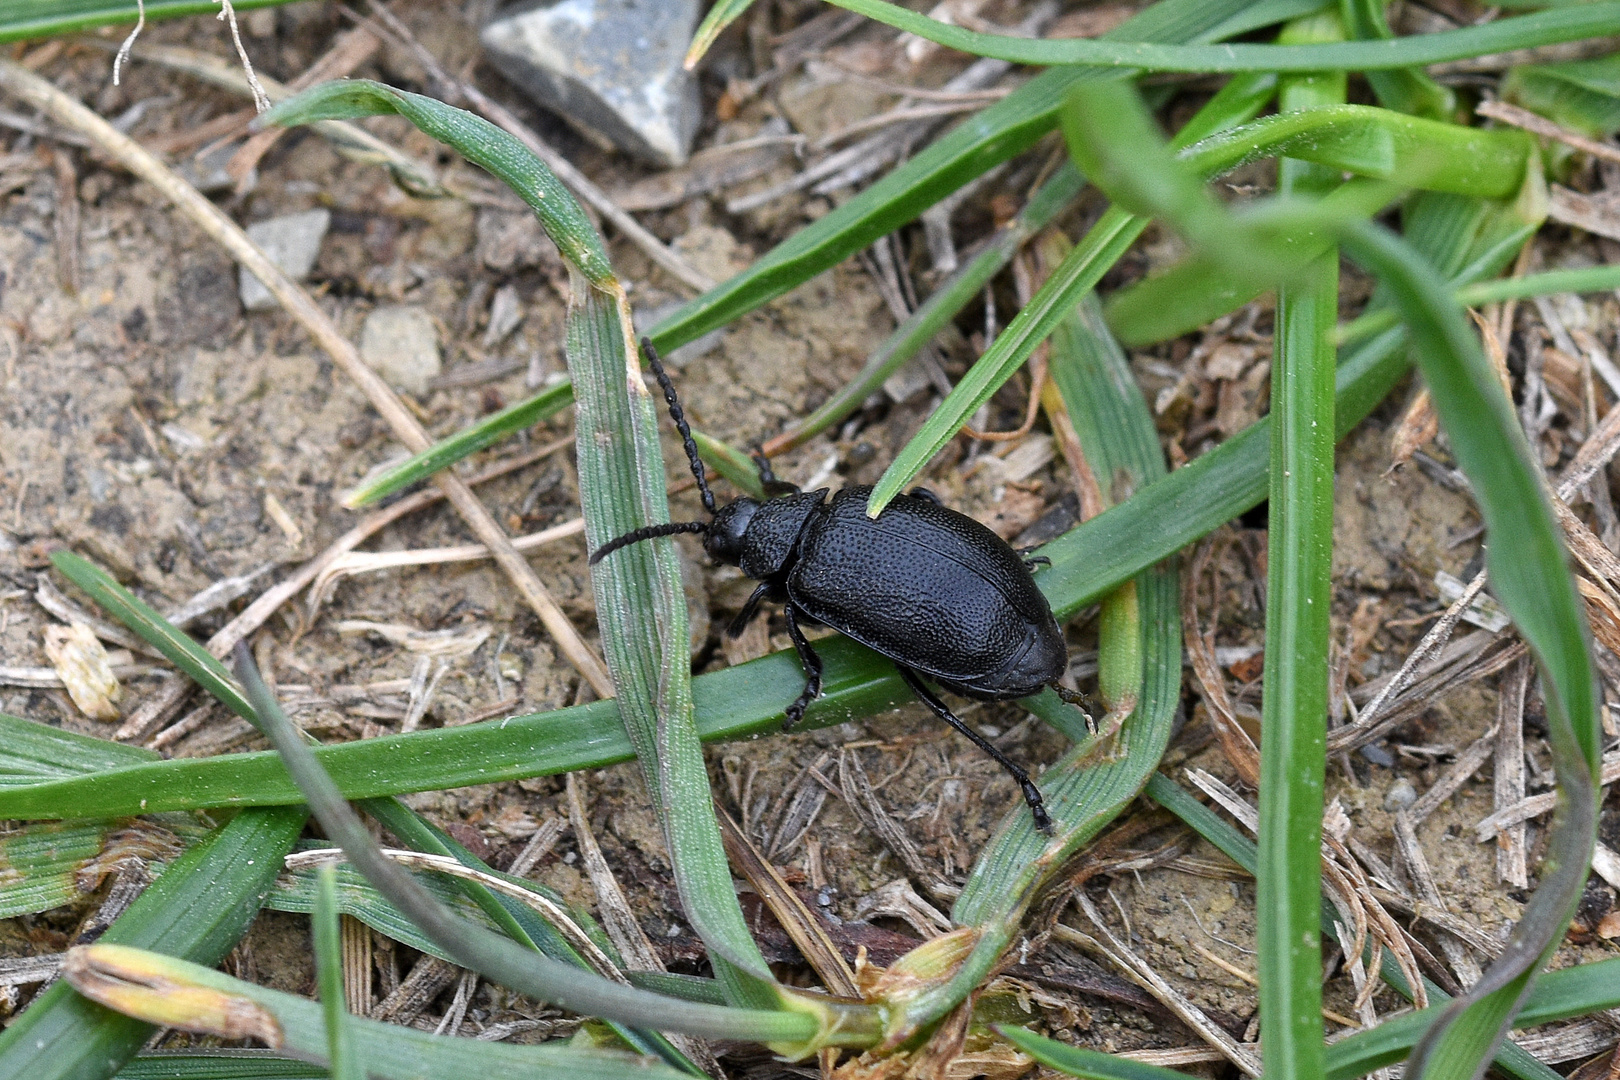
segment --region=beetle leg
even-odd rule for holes
[[[820,694],[822,678],[822,660],[799,628],[793,604],[785,606],[785,619],[788,632],[807,676],[806,686],[799,696],[785,711],[784,730],[789,730],[801,720],[809,703]]]
[[[907,496],[929,502],[937,506],[943,506],[944,504],[938,495],[931,490],[921,486],[913,487],[907,494]]]
[[[1039,566],[1049,567],[1052,565],[1050,557],[1040,556],[1024,556],[1023,561],[1025,566],[1032,570]]]
[[[767,497],[775,497],[783,495],[796,494],[801,490],[796,486],[777,477],[768,459],[764,454],[761,448],[756,445],[750,455],[756,466],[761,483]]]
[[[1011,760],[981,735],[952,713],[946,705],[923,683],[915,672],[903,666],[896,665],[900,674],[920,700],[940,718],[965,736],[1000,765],[1018,783],[1038,829],[1044,833],[1052,833],[1052,824],[1040,792],[1023,768]]]
[[[770,584],[761,582],[752,593],[737,616],[732,620],[726,631],[728,637],[735,638],[739,636],[754,617],[761,602],[766,599],[770,591]]]

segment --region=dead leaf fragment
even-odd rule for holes
[[[255,1038],[276,1049],[282,1044],[283,1034],[277,1018],[250,998],[178,979],[163,957],[122,946],[100,944],[69,949],[62,969],[63,977],[82,995],[118,1012],[159,1025],[232,1039]]]
[[[122,689],[114,673],[106,650],[90,628],[81,622],[75,621],[67,625],[51,624],[44,629],[44,648],[75,705],[87,716],[106,723],[121,719],[117,703],[121,699]]]

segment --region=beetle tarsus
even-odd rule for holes
[[[1000,765],[1018,784],[1038,829],[1044,833],[1051,833],[1052,825],[1040,792],[1025,770],[1006,756],[990,742],[960,719],[923,683],[917,673],[906,667],[897,665],[897,670],[920,700],[940,718],[965,736]]]
[[[784,610],[787,629],[807,677],[806,687],[785,712],[784,730],[790,730],[801,720],[809,703],[820,694],[822,678],[822,661],[798,625],[794,607],[790,603]]]

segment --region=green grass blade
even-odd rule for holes
[[[247,928],[307,817],[301,806],[247,810],[174,862],[109,928],[101,941],[157,950],[211,964],[219,962]],[[40,1080],[83,1080],[110,1076],[137,1052],[153,1032],[151,1025],[118,1015],[77,995],[66,982],[58,982],[40,994],[0,1035],[0,1075]]]
[[[720,0],[712,6],[695,32],[683,64],[689,71],[695,67],[725,28],[747,11],[755,0]]]
[[[1055,126],[1058,109],[1071,87],[1082,80],[1119,77],[1115,70],[1070,68],[1045,72],[925,147],[907,162],[813,224],[799,230],[743,272],[672,313],[649,331],[658,348],[666,351],[693,340],[792,289],[916,217],[934,203],[992,167],[1029,148]],[[1243,33],[1297,14],[1297,4],[1240,0],[1163,0],[1146,8],[1103,37],[1113,40],[1182,42]]]
[[[622,1080],[638,1076],[650,1080],[675,1080],[689,1076],[666,1066],[621,1053],[559,1043],[526,1045],[440,1036],[354,1016],[348,1019],[357,1051],[371,1075],[396,1080],[462,1080],[474,1076],[487,1080],[530,1080],[537,1076],[568,1076],[586,1080]],[[194,963],[124,947],[95,945],[82,950],[84,957],[99,965],[159,977],[178,987],[204,990],[234,998],[273,1017],[283,1036],[281,1051],[322,1063],[329,1061],[321,1005],[307,999],[237,979]]]
[[[894,496],[909,487],[934,455],[952,439],[978,408],[1000,388],[1126,251],[1147,225],[1147,218],[1135,216],[1127,209],[1113,205],[1105,212],[962,379],[886,469],[869,497],[868,513],[875,518]],[[1249,119],[1270,99],[1275,83],[1268,75],[1235,78],[1190,121],[1181,138],[1189,143],[1225,126]],[[1084,172],[1092,163],[1080,162]]]
[[[427,97],[398,90],[370,80],[344,80],[321,84],[279,104],[259,118],[264,125],[294,126],[321,120],[344,120],[373,115],[401,115],[432,137],[454,147],[469,160],[503,180],[532,209],[564,258],[595,284],[604,286],[615,279],[600,237],[566,187],[532,153],[510,134],[478,117]]]
[[[1475,283],[1457,289],[1454,294],[1455,302],[1467,308],[1510,299],[1518,300],[1550,295],[1609,292],[1620,287],[1620,266],[1611,265],[1568,270],[1561,270]],[[1400,313],[1391,306],[1379,310],[1369,311],[1339,328],[1336,335],[1338,344],[1343,345],[1362,342],[1398,323]]]
[[[1540,664],[1546,689],[1550,741],[1562,798],[1550,837],[1548,866],[1501,956],[1469,994],[1453,1003],[1415,1051],[1410,1074],[1422,1077],[1475,1077],[1504,1035],[1536,969],[1556,947],[1580,897],[1595,835],[1599,739],[1585,613],[1566,565],[1566,556],[1522,432],[1477,341],[1431,268],[1394,236],[1368,225],[1352,225],[1343,234],[1347,252],[1390,284],[1413,336],[1414,350],[1460,467],[1470,479],[1490,540],[1486,559],[1495,592]]]
[[[1536,65],[1521,65],[1510,70],[1500,86],[1503,99],[1542,114],[1560,124],[1597,139],[1607,139],[1620,129],[1620,52],[1588,60]]]
[[[1063,1043],[1011,1025],[996,1025],[995,1030],[1011,1044],[1046,1067],[1083,1080],[1193,1080],[1189,1074]]]
[[[81,775],[161,759],[161,754],[143,748],[78,734],[17,717],[0,714],[0,788],[36,783],[44,779]]]
[[[1320,845],[1325,773],[1333,536],[1334,418],[1334,331],[1338,306],[1338,252],[1330,247],[1278,290],[1272,371],[1266,617],[1260,770],[1256,940],[1265,1072],[1280,1078],[1315,1078],[1323,1068]],[[1347,83],[1342,75],[1328,73],[1283,79],[1278,106],[1289,111],[1326,107],[1343,101]],[[1288,157],[1279,164],[1279,194],[1318,198],[1341,184],[1338,171]],[[1339,40],[1345,31],[1334,12],[1289,24],[1278,40],[1288,43]]]
[[[312,932],[316,967],[316,979],[322,1018],[325,1029],[328,1061],[332,1080],[364,1080],[365,1070],[358,1059],[344,994],[339,917],[337,905],[335,868],[328,865],[320,868],[317,877],[317,893]]]
[[[436,472],[511,435],[550,418],[573,402],[572,383],[562,382],[493,414],[383,472],[344,497],[341,504],[353,510],[372,504],[403,488],[426,479]]]
[[[136,22],[139,10],[135,0],[3,0],[0,4],[0,42],[36,39],[61,34],[94,29],[103,26]],[[151,21],[203,14],[217,15],[220,9],[217,0],[146,0],[144,17]],[[238,11],[282,4],[292,0],[235,0],[232,5]]]
[[[251,706],[229,673],[218,660],[94,564],[71,551],[60,550],[51,554],[51,563],[106,611],[157,649],[172,663],[237,715],[257,725],[257,719]]]
[[[206,1050],[158,1051],[141,1054],[117,1072],[117,1080],[327,1080],[328,1074],[324,1067],[280,1056],[272,1051],[252,1049],[210,1049]]]
[[[981,33],[950,25],[881,0],[828,0],[834,4],[907,32],[966,53],[1037,66],[1082,65],[1151,71],[1308,73],[1327,70],[1374,71],[1415,67],[1500,52],[1611,35],[1620,27],[1620,3],[1601,2],[1540,12],[1466,28],[1378,41],[1314,45],[1276,45],[1242,44],[1216,46],[1176,45],[1105,39],[1033,39]]]

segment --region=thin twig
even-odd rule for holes
[[[1594,157],[1620,163],[1620,147],[1591,139],[1561,126],[1529,110],[1497,100],[1486,100],[1475,106],[1475,112],[1479,115],[1495,119],[1538,135],[1561,141]]]
[[[121,68],[124,62],[128,60],[132,47],[144,28],[145,24],[145,17],[144,0],[137,0],[138,21],[136,25],[120,46],[115,56],[112,69],[112,82],[115,87],[120,85],[121,73]]]
[[[53,119],[91,138],[103,151],[155,187],[262,282],[366,396],[403,444],[414,453],[425,449],[431,442],[421,425],[386,382],[362,360],[356,348],[308,293],[263,253],[230,218],[150,153],[46,80],[9,61],[0,61],[0,87],[50,115]],[[568,659],[602,698],[614,695],[612,682],[602,661],[590,650],[532,569],[489,512],[460,478],[442,471],[434,479],[475,534],[486,545]]]

